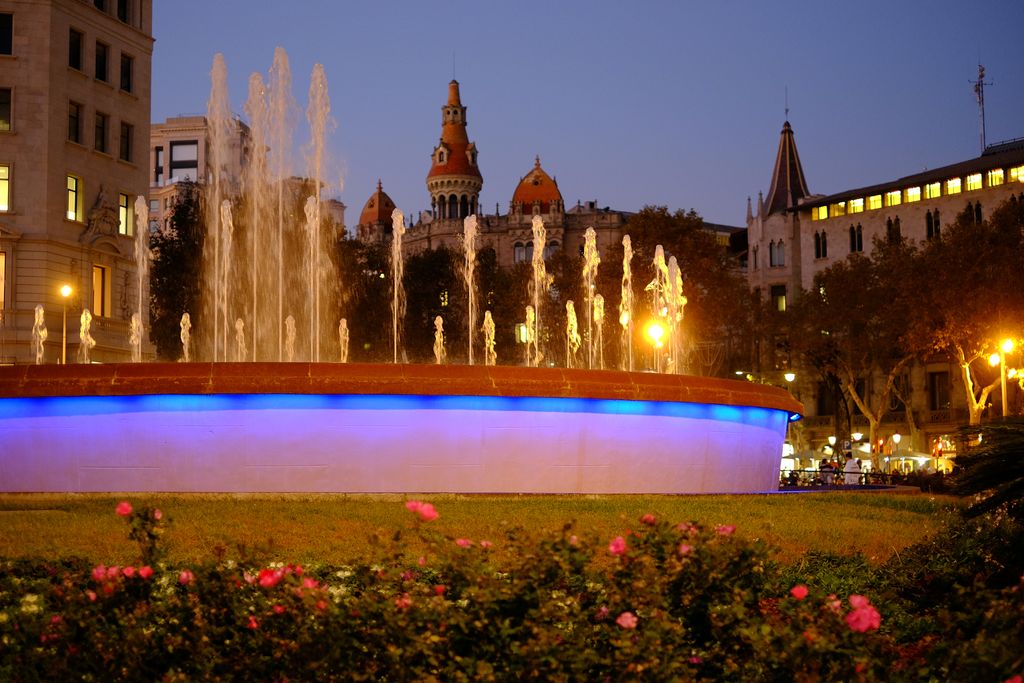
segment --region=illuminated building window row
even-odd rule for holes
[[[883,208],[921,201],[921,199],[931,199],[958,194],[964,191],[974,191],[989,187],[1001,186],[1006,182],[1024,182],[1024,166],[1017,166],[1005,171],[1001,169],[992,169],[984,173],[980,172],[968,175],[964,178],[954,178],[911,187],[889,191],[879,194],[837,202],[811,208],[811,220],[821,220]]]

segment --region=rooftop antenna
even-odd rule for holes
[[[785,119],[787,122],[789,117],[788,94],[788,84],[785,88]]]
[[[455,58],[455,52],[453,49],[452,58],[452,81],[456,80]]]
[[[985,153],[986,145],[985,116],[984,107],[984,85],[992,85],[992,83],[984,81],[985,73],[984,67],[979,62],[978,69],[978,80],[968,82],[973,84],[979,108],[980,122],[980,137],[981,153]]]

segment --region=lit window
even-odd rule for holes
[[[890,191],[885,194],[885,206],[895,206],[900,205],[901,201],[902,194],[900,190],[893,190],[895,191]]]
[[[0,88],[0,131],[9,131],[12,127],[12,90],[9,88]]]
[[[848,209],[850,214],[859,213],[864,211],[864,198],[858,198],[849,200],[849,205]]]
[[[925,185],[925,198],[930,199],[937,198],[941,196],[941,182],[933,182]]]
[[[1024,166],[1020,166],[1009,169],[1009,178],[1010,182],[1018,181],[1019,182],[1024,182]]]
[[[828,206],[821,206],[819,207],[814,207],[812,210],[812,220],[820,220],[828,218]]]
[[[905,201],[908,203],[916,202],[920,201],[921,197],[921,187],[912,187],[905,190]]]
[[[961,178],[955,178],[946,181],[946,194],[948,195],[957,194],[961,192]]]
[[[829,214],[832,216],[841,216],[845,215],[846,211],[846,201],[833,204],[830,207]]]
[[[1004,173],[1002,169],[989,170],[987,174],[987,182],[988,186],[996,186],[1004,184]]]
[[[878,209],[882,207],[882,195],[874,195],[867,198],[867,209],[872,210]]]
[[[982,188],[982,173],[975,173],[967,176],[966,181],[966,189],[969,191],[978,190]]]
[[[82,221],[82,190],[80,178],[73,175],[68,175],[66,184],[67,190],[66,216],[68,220],[77,221]]]
[[[773,306],[777,311],[784,312],[786,309],[786,285],[773,285],[770,290],[770,294]]]
[[[10,167],[7,165],[0,165],[0,211],[9,211],[10,205]]]
[[[127,236],[133,236],[133,212],[129,196],[123,193],[119,195],[119,234]]]
[[[97,317],[107,317],[109,314],[110,302],[110,279],[108,273],[108,268],[101,266],[93,265],[92,270],[92,287],[93,301],[92,314]]]

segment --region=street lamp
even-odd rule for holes
[[[899,444],[901,440],[901,436],[899,433],[895,433],[892,435],[892,439],[896,447],[895,451],[895,455],[898,455],[899,451]]]
[[[1004,339],[999,346],[999,352],[992,354],[989,358],[990,365],[994,366],[998,363],[1000,370],[1001,397],[1002,409],[1002,417],[1007,417],[1008,413],[1005,355],[1014,349],[1014,342],[1010,339]]]
[[[665,334],[665,330],[661,323],[652,320],[645,328],[645,334],[651,342],[654,348],[655,364],[655,371],[661,373],[660,355],[659,351],[663,346],[663,339]]]
[[[71,285],[63,284],[59,291],[62,298],[62,344],[61,365],[66,364],[66,319],[67,301],[73,292]]]
[[[786,372],[783,376],[787,383],[792,383],[796,378],[796,373],[789,371],[791,372]]]

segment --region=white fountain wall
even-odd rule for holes
[[[0,399],[0,490],[7,492],[96,492],[121,491],[232,492],[672,493],[735,493],[777,489],[781,447],[786,428],[786,412],[761,408],[584,399],[558,399],[392,396],[202,395]]]

